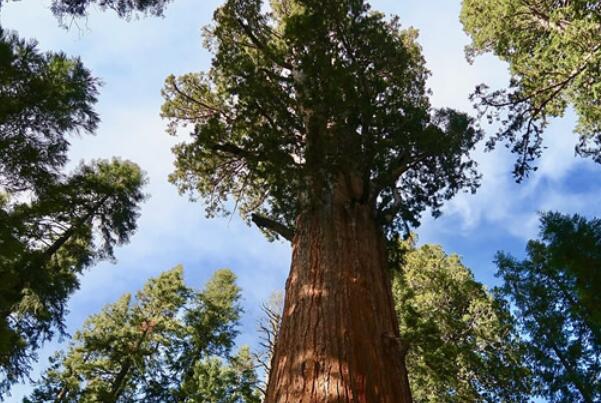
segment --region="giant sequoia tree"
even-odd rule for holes
[[[268,12],[260,0],[229,0],[215,12],[215,25],[209,29],[207,41],[215,56],[209,72],[167,78],[162,115],[172,121],[169,130],[174,134],[180,125],[192,125],[191,140],[175,147],[176,170],[170,178],[184,192],[197,193],[205,199],[209,216],[235,209],[271,236],[289,239],[293,245],[291,272],[287,284],[282,325],[272,362],[266,402],[358,401],[379,402],[410,401],[408,385],[401,381],[404,377],[398,328],[387,267],[386,237],[393,238],[408,226],[418,224],[421,212],[430,207],[437,214],[443,201],[463,188],[474,189],[478,179],[468,153],[480,136],[467,116],[448,109],[431,110],[425,83],[428,74],[413,30],[401,30],[397,19],[387,20],[361,0],[313,1],[272,1]]]
[[[479,86],[473,96],[483,115],[487,115],[489,119],[499,118],[501,125],[499,132],[488,142],[491,147],[499,140],[507,140],[518,155],[514,173],[519,179],[527,173],[533,160],[542,153],[542,134],[550,118],[562,116],[570,105],[574,108],[579,118],[577,130],[581,137],[577,150],[580,155],[591,156],[597,162],[601,162],[601,5],[598,0],[463,0],[461,20],[466,31],[473,39],[468,51],[469,58],[490,51],[509,64],[510,82],[507,89],[489,91],[486,85]]]
[[[490,294],[483,285],[475,281],[469,268],[465,267],[457,255],[447,255],[438,245],[424,245],[416,249],[413,238],[397,245],[402,261],[399,267],[394,268],[392,281],[394,302],[398,317],[404,356],[400,358],[406,362],[412,394],[413,402],[518,402],[527,401],[532,390],[532,375],[527,365],[525,343],[520,339],[515,321],[503,301]],[[269,365],[266,359],[272,356],[281,322],[283,296],[279,293],[273,295],[269,303],[262,306],[265,315],[259,325],[262,338],[261,350],[257,357],[258,362],[269,374]]]

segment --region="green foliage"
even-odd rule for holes
[[[96,161],[80,165],[70,176],[61,172],[67,161],[70,134],[93,133],[99,122],[93,107],[96,101],[98,83],[79,60],[58,53],[41,53],[34,42],[26,42],[0,28],[0,279],[0,397],[13,383],[26,377],[37,348],[57,330],[62,333],[66,301],[69,295],[78,288],[78,275],[93,263],[101,259],[113,259],[113,247],[127,242],[136,227],[139,205],[144,198],[141,188],[145,180],[140,168],[128,161]]]
[[[144,176],[136,165],[127,161],[95,161],[88,165],[82,165],[70,176],[46,185],[44,191],[34,196],[32,200],[11,203],[5,202],[0,211],[0,241],[2,245],[2,254],[0,258],[0,276],[3,280],[0,289],[0,370],[3,376],[2,387],[3,392],[14,382],[24,377],[29,369],[29,364],[35,357],[35,351],[43,341],[51,339],[56,328],[62,333],[66,302],[69,295],[79,287],[78,276],[88,267],[100,259],[113,259],[113,247],[127,242],[136,227],[139,203],[145,198],[140,189],[144,182]]]
[[[134,300],[127,294],[88,319],[81,330],[76,333],[66,353],[57,353],[35,390],[26,402],[58,401],[63,402],[213,402],[218,403],[257,402],[255,386],[257,381],[253,363],[247,348],[242,348],[236,355],[231,355],[241,309],[239,305],[240,291],[235,282],[235,276],[228,270],[218,270],[202,291],[195,291],[185,286],[183,279],[183,269],[179,266],[147,282]]]
[[[448,255],[438,246],[428,244],[416,249],[412,240],[399,245],[405,259],[399,270],[393,272],[393,294],[398,315],[402,342],[407,351],[406,361],[413,398],[417,402],[510,402],[527,401],[531,386],[528,368],[523,365],[524,355],[523,343],[519,338],[510,313],[502,303],[487,292],[483,285],[475,281],[469,269],[463,265],[458,255]]]
[[[180,127],[192,127],[191,140],[175,146],[176,170],[170,177],[183,193],[198,194],[205,199],[208,216],[228,212],[227,202],[230,198],[245,219],[257,214],[291,228],[302,210],[326,202],[344,182],[360,189],[357,201],[370,204],[390,232],[397,232],[406,223],[417,225],[421,212],[429,206],[436,213],[444,200],[462,188],[476,189],[475,164],[466,156],[480,136],[467,116],[448,109],[432,111],[425,84],[428,73],[413,29],[402,30],[397,19],[387,20],[362,0],[311,1],[273,0],[267,13],[261,0],[229,0],[214,13],[215,24],[207,30],[206,45],[215,54],[210,71],[167,78],[163,92],[165,99],[161,115],[170,120],[168,132],[175,135]],[[283,234],[276,225],[262,226],[271,235]]]
[[[509,89],[487,92],[488,86],[480,85],[474,94],[482,113],[491,120],[496,117],[501,120],[502,128],[489,143],[490,148],[499,140],[506,140],[513,144],[513,151],[519,154],[514,173],[519,179],[528,172],[534,159],[540,156],[543,129],[548,125],[548,118],[562,116],[569,105],[577,111],[579,119],[577,130],[581,137],[577,150],[581,155],[592,156],[596,162],[601,162],[601,4],[595,0],[560,1],[556,0],[464,0],[461,17],[465,29],[472,39],[472,43],[468,50],[468,58],[490,51],[509,64],[511,77]]]
[[[128,17],[134,14],[146,14],[162,16],[166,5],[172,0],[53,0],[51,7],[52,12],[59,17],[63,18],[67,16],[74,17],[83,17],[87,15],[88,9],[95,4],[103,10],[109,9],[114,11],[121,17]]]
[[[261,402],[256,385],[258,380],[254,367],[254,362],[247,346],[243,348],[225,364],[220,359],[212,357],[195,362],[193,376],[182,385],[182,396],[186,396],[180,401],[185,402],[228,403],[242,402],[247,403],[257,403]]]
[[[41,53],[33,41],[27,42],[0,28],[0,187],[4,192],[35,191],[56,179],[67,160],[67,153],[69,142],[67,135],[71,133],[92,133],[100,120],[92,108],[96,101],[98,83],[78,59],[70,58],[61,53]]]
[[[66,17],[84,17],[88,15],[88,11],[91,7],[96,6],[103,10],[109,9],[115,11],[119,17],[130,17],[133,15],[147,14],[157,16],[162,16],[166,6],[173,0],[52,0],[50,8],[53,13],[62,20]],[[2,6],[3,0],[0,0],[0,7]],[[5,0],[8,2],[12,0]]]
[[[577,215],[569,217],[554,212],[541,215],[540,239],[528,241],[527,258],[521,261],[501,252],[497,255],[498,275],[505,282],[499,292],[517,309],[520,329],[529,336],[529,363],[538,381],[539,393],[553,402],[592,402],[601,400],[601,359],[600,324],[601,221],[597,219],[587,220]]]

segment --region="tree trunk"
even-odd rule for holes
[[[286,295],[281,329],[276,342],[265,402],[270,403],[348,402],[367,403],[411,403],[397,321],[394,309],[387,262],[385,240],[370,207],[336,194],[332,201],[299,217],[294,238],[291,269],[286,288]]]

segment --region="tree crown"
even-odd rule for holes
[[[210,71],[167,78],[163,92],[165,99],[161,114],[170,120],[168,131],[174,135],[180,126],[192,126],[191,141],[175,146],[176,168],[170,179],[184,192],[198,193],[206,199],[208,215],[228,212],[225,202],[231,197],[244,218],[257,213],[290,226],[300,212],[312,205],[321,203],[341,184],[350,188],[351,199],[371,204],[393,232],[403,223],[417,224],[420,213],[429,206],[437,213],[442,201],[464,187],[474,189],[477,181],[473,162],[466,156],[480,136],[467,116],[448,109],[431,110],[425,85],[428,74],[413,29],[402,30],[397,19],[387,20],[361,0],[313,1],[273,1],[265,13],[261,1],[228,0],[215,14],[215,24],[207,30],[207,45],[215,54]]]

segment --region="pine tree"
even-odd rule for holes
[[[134,15],[147,15],[162,16],[167,5],[171,0],[52,0],[50,8],[53,13],[62,20],[66,17],[77,18],[88,16],[88,11],[92,6],[96,5],[103,10],[111,10],[117,13],[118,16],[128,18]],[[0,0],[0,8],[4,1]],[[12,0],[3,0],[9,2]]]
[[[77,58],[69,58],[62,53],[40,52],[35,41],[24,41],[16,35],[0,28],[0,192],[10,194],[42,191],[46,184],[51,183],[60,178],[60,171],[67,161],[67,153],[69,145],[69,135],[93,133],[99,123],[99,119],[93,108],[98,92],[98,82]]]
[[[228,270],[218,270],[202,291],[196,291],[184,286],[183,268],[179,266],[148,281],[142,290],[137,293],[135,299],[128,293],[115,303],[107,306],[98,314],[92,315],[75,335],[66,353],[58,352],[51,361],[51,366],[45,373],[27,402],[210,402],[221,403],[258,402],[254,365],[247,348],[243,347],[236,355],[231,354],[241,309],[239,305],[240,291],[235,284],[235,276]]]
[[[266,402],[352,401],[409,402],[409,386],[398,382],[404,376],[397,323],[390,287],[386,238],[394,239],[409,225],[418,225],[421,213],[429,207],[437,214],[442,203],[461,189],[476,189],[477,176],[468,154],[480,136],[469,117],[449,109],[431,110],[425,83],[428,74],[413,30],[402,30],[397,19],[387,20],[361,0],[273,0],[267,12],[261,0],[229,0],[215,12],[215,23],[209,30],[207,42],[215,56],[209,72],[168,78],[164,90],[163,116],[170,120],[169,132],[175,134],[180,126],[192,125],[191,141],[175,147],[176,169],[170,179],[184,192],[197,193],[206,200],[208,216],[228,212],[230,198],[244,218],[259,225],[269,236],[289,239],[293,244],[292,268],[286,289],[286,301],[266,397]]]
[[[115,12],[121,17],[129,17],[133,14],[148,14],[156,16],[162,16],[165,8],[171,0],[52,0],[51,11],[60,18],[67,16],[74,17],[82,17],[86,16],[89,8],[94,5],[98,6],[103,10],[111,10]]]
[[[538,382],[540,395],[553,402],[595,402],[601,400],[601,323],[600,319],[601,251],[601,223],[599,219],[588,220],[577,215],[569,216],[556,213],[546,213],[541,216],[540,239],[528,241],[527,258],[521,261],[503,252],[497,255],[498,275],[504,282],[499,291],[516,307],[521,330],[528,335],[529,363]]]

